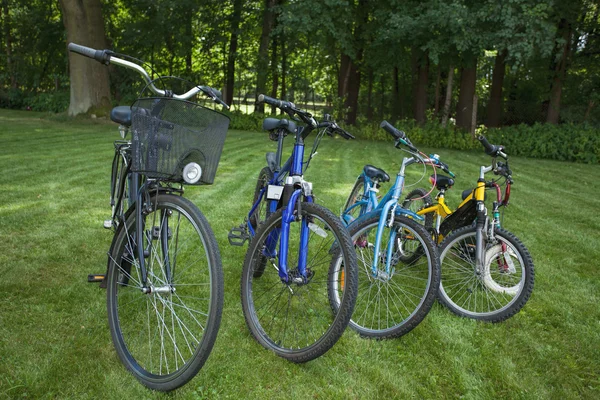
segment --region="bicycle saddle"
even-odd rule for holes
[[[297,127],[295,123],[286,119],[268,118],[263,119],[263,130],[269,131],[282,128],[285,129],[291,133],[296,133]]]
[[[389,175],[383,170],[378,168],[371,165],[365,165],[364,168],[364,172],[369,178],[376,179],[382,182],[388,182],[390,179]]]
[[[446,190],[453,186],[455,182],[452,178],[442,175],[437,174],[437,177],[436,177],[432,175],[430,181],[435,185],[438,190]]]
[[[117,106],[111,110],[110,115],[111,120],[122,125],[127,126],[131,126],[131,106]]]

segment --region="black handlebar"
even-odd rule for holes
[[[68,50],[82,55],[94,59],[103,64],[108,65],[110,62],[110,58],[113,52],[109,50],[97,50],[84,46],[73,43],[68,43]]]
[[[333,121],[323,121],[318,124],[318,128],[325,128],[327,129],[327,133],[331,136],[334,134],[338,134],[347,140],[351,139],[355,139],[355,136],[351,134],[337,125],[337,123]]]
[[[404,132],[397,129],[385,120],[381,122],[380,127],[389,133],[393,136],[395,140],[402,139],[406,139],[406,135]]]
[[[506,153],[504,153],[504,147],[500,145],[494,145],[490,143],[489,142],[483,135],[478,135],[478,139],[484,148],[485,152],[485,153],[493,157],[501,156],[502,158],[506,159],[507,157]]]
[[[258,103],[262,103],[263,102],[268,104],[285,110],[286,109],[295,109],[295,107],[294,103],[273,98],[270,97],[263,94],[258,95]]]
[[[404,132],[397,129],[385,120],[381,122],[380,127],[390,134],[396,141],[396,147],[399,147],[400,143],[406,145],[410,150],[414,152],[418,152],[418,150],[411,142]]]

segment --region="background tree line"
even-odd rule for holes
[[[133,55],[151,63],[158,74],[175,75],[223,89],[224,100],[236,110],[254,102],[257,94],[264,93],[317,109],[328,109],[351,124],[367,120],[414,118],[420,124],[431,118],[445,124],[452,117],[459,127],[469,130],[474,123],[495,126],[540,122],[586,122],[599,125],[600,47],[599,5],[597,0],[354,0],[107,0],[1,0],[0,107],[64,111],[69,105],[69,85],[92,85],[95,97],[71,106],[72,115],[115,103],[131,102],[137,94],[139,78],[132,72],[110,67],[110,86],[100,87],[105,79],[82,58],[66,54],[66,41]],[[253,112],[275,112],[258,105]],[[85,82],[76,84],[76,75]]]

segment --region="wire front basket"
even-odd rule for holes
[[[132,105],[132,170],[145,175],[150,178],[183,183],[183,168],[190,163],[198,163],[202,170],[200,179],[196,184],[212,184],[215,176],[229,124],[229,118],[218,112],[188,101],[184,101],[171,98],[140,98]]]

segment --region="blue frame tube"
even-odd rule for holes
[[[290,176],[301,176],[303,172],[302,168],[302,164],[304,155],[304,143],[295,143],[292,156],[292,161],[290,171]]]
[[[298,269],[300,274],[306,279],[306,267],[308,256],[308,243],[309,233],[308,222],[306,217],[302,217],[301,236],[300,240],[300,244],[298,258]],[[313,198],[310,196],[305,199],[309,203],[313,203]]]
[[[384,228],[388,220],[388,215],[392,207],[397,204],[400,194],[401,194],[404,182],[404,178],[402,175],[398,174],[394,185],[382,200],[380,204],[384,204],[381,210],[376,236],[376,240],[374,250],[374,256],[372,268],[371,267],[373,276],[377,276],[377,263],[379,255]],[[390,267],[391,255],[395,239],[395,234],[393,231],[390,235],[390,241],[388,241],[386,252],[387,253],[385,270],[388,275],[390,272]]]
[[[284,210],[282,216],[281,232],[279,246],[279,276],[283,281],[288,282],[289,278],[287,271],[288,267],[287,262],[290,224],[294,219],[293,212],[298,198],[301,193],[301,189],[296,189],[293,193],[288,204]]]

